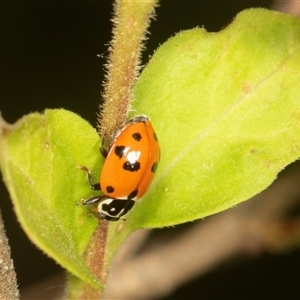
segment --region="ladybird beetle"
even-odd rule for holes
[[[129,211],[134,206],[135,202],[145,194],[149,187],[153,179],[158,164],[160,159],[160,150],[158,140],[149,118],[143,115],[139,115],[129,120],[126,124],[116,135],[108,150],[101,147],[100,151],[105,158],[104,164],[101,173],[99,183],[93,184],[90,170],[84,166],[78,167],[86,172],[89,184],[92,190],[102,190],[104,195],[98,196],[94,196],[82,200],[82,205],[90,205],[92,210],[96,212],[97,217],[101,220],[113,221],[117,221]],[[93,207],[96,203],[98,207]]]

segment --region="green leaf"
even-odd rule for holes
[[[216,213],[233,206],[253,196],[268,187],[284,167],[297,159],[300,155],[300,128],[299,124],[300,108],[300,19],[289,15],[262,9],[250,9],[239,14],[230,26],[218,33],[209,33],[202,29],[195,29],[181,32],[169,40],[158,49],[141,75],[135,87],[135,107],[138,113],[145,113],[150,116],[159,139],[162,153],[161,160],[152,188],[145,198],[136,205],[127,225],[137,228],[144,227],[162,227],[190,221]]]
[[[99,138],[95,130],[85,121],[73,113],[63,110],[46,110],[44,115],[36,113],[26,116],[17,122],[13,131],[4,132],[0,140],[0,163],[3,176],[13,201],[18,218],[30,239],[49,255],[69,271],[98,289],[101,285],[89,271],[83,258],[83,254],[96,227],[98,221],[86,215],[84,207],[75,204],[83,197],[90,194],[90,189],[85,179],[85,174],[76,168],[77,165],[85,165],[99,170]]]
[[[146,196],[140,200],[126,217],[128,220],[109,224],[103,264],[106,269],[118,247],[130,232],[138,228],[151,228],[173,225],[201,218],[233,206],[253,196],[269,186],[283,168],[300,156],[300,127],[298,122],[300,114],[300,20],[294,17],[261,9],[252,9],[241,13],[230,26],[218,33],[208,33],[201,28],[180,33],[160,47],[144,70],[134,89],[136,111],[150,116],[160,141],[162,156],[153,184]],[[0,163],[3,176],[12,197],[19,220],[30,238],[41,248],[74,275],[96,287],[102,287],[88,269],[83,257],[98,221],[86,214],[86,208],[75,204],[91,193],[83,172],[75,167],[80,164],[89,167],[97,180],[100,170],[99,137],[92,127],[73,113],[62,110],[47,110],[44,115],[34,114],[25,117],[16,124],[14,130],[4,132],[0,140]]]

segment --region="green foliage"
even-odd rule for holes
[[[162,151],[162,159],[152,188],[143,201],[138,204],[130,220],[134,227],[162,227],[190,221],[216,213],[246,200],[268,187],[284,167],[297,159],[300,155],[300,128],[299,124],[300,108],[300,19],[288,15],[261,9],[251,9],[240,13],[230,26],[218,33],[209,33],[202,29],[195,29],[181,32],[161,46],[153,56],[136,85],[135,96],[138,101],[134,104],[137,111],[147,113],[151,118],[159,138]]]
[[[152,187],[146,196],[136,204],[127,217],[127,221],[110,224],[106,249],[105,266],[107,267],[118,247],[130,232],[138,228],[153,228],[173,225],[198,219],[226,209],[248,199],[268,187],[283,168],[300,157],[300,128],[299,124],[300,108],[300,19],[287,15],[260,9],[254,9],[241,12],[230,26],[218,33],[207,33],[203,28],[181,32],[160,47],[142,73],[134,89],[136,111],[150,116],[160,141],[162,156]],[[100,286],[88,270],[82,257],[97,223],[92,217],[86,215],[84,207],[75,204],[91,193],[83,172],[77,169],[76,165],[84,165],[92,169],[96,182],[101,168],[100,143],[98,135],[91,126],[74,114],[63,110],[47,110],[44,115],[32,114],[20,120],[16,125],[16,129],[2,135],[0,142],[0,160],[3,176],[12,197],[19,220],[30,238],[42,249],[77,277],[95,286]]]
[[[46,253],[57,261],[69,271],[90,284],[99,287],[99,283],[90,273],[83,259],[83,254],[97,224],[96,220],[87,216],[83,207],[75,204],[83,197],[90,194],[90,190],[85,179],[85,174],[80,170],[76,169],[76,165],[86,165],[95,169],[95,165],[99,163],[100,156],[93,153],[99,153],[99,138],[95,130],[85,121],[73,113],[63,110],[46,110],[44,115],[35,113],[24,117],[15,125],[16,129],[3,135],[0,144],[0,158],[2,174],[11,196],[19,220],[30,239],[35,243]]]

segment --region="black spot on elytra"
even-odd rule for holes
[[[155,173],[157,169],[158,163],[159,162],[155,162],[152,166],[151,168],[151,172]]]
[[[113,186],[107,186],[106,188],[106,192],[109,193],[113,193],[115,189],[114,188]]]
[[[123,154],[124,154],[125,146],[116,146],[114,150],[115,154],[120,158],[122,158]]]
[[[135,190],[133,191],[129,194],[127,199],[130,200],[136,197],[138,193],[138,190]]]
[[[138,132],[134,133],[133,132],[132,136],[134,140],[139,141],[143,138],[142,137],[140,133]]]
[[[127,163],[126,161],[123,165],[123,169],[127,171],[134,172],[138,171],[140,168],[140,163],[137,161],[133,163],[131,163],[127,161]]]

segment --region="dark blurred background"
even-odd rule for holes
[[[107,52],[107,44],[111,36],[111,23],[112,5],[111,1],[0,1],[0,109],[5,119],[12,123],[25,114],[36,111],[42,111],[46,108],[64,108],[76,112],[96,126],[96,114],[100,98],[101,83],[103,79],[103,66]],[[286,290],[285,299],[292,299],[298,285],[295,277],[290,276],[290,271],[300,264],[300,251],[282,255],[264,255],[251,262],[215,271],[181,288],[168,299],[199,299],[199,295],[204,299],[245,299],[245,291],[252,291],[247,299],[276,299]],[[239,0],[234,1],[200,0],[188,1],[162,0],[157,10],[156,20],[152,22],[150,29],[151,34],[146,44],[147,48],[143,55],[143,62],[146,63],[157,47],[178,31],[199,26],[211,31],[218,31],[227,25],[239,11],[251,7],[270,7],[273,1],[261,1]],[[53,261],[39,251],[26,237],[16,220],[7,191],[1,180],[0,185],[0,204],[9,240],[20,287],[22,289],[61,270]]]

